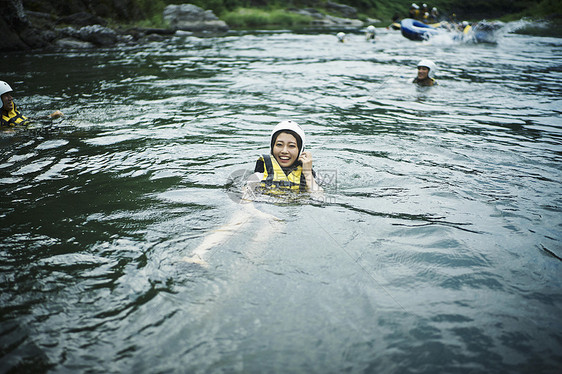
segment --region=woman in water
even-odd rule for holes
[[[4,81],[0,81],[0,96],[2,103],[0,124],[0,128],[9,128],[17,126],[27,126],[30,122],[28,118],[22,115],[20,111],[17,109],[12,97],[13,91],[9,84]],[[64,114],[57,110],[48,117],[51,119],[55,119],[60,117]]]
[[[193,250],[191,256],[185,257],[184,261],[207,266],[206,255],[210,249],[225,242],[246,223],[255,217],[263,220],[259,236],[253,236],[252,245],[261,247],[260,243],[269,240],[272,234],[282,230],[282,220],[270,214],[265,213],[255,208],[251,201],[260,193],[281,197],[286,193],[308,192],[314,198],[323,198],[323,189],[317,184],[312,166],[312,156],[310,152],[304,151],[305,143],[305,134],[301,127],[294,121],[283,121],[276,125],[271,134],[270,141],[270,154],[263,154],[256,163],[253,175],[249,178],[244,187],[240,209],[234,214],[229,223],[221,227],[205,237],[199,246]]]
[[[422,86],[432,86],[436,84],[435,76],[436,66],[434,62],[430,60],[421,60],[417,66],[418,72],[417,77],[412,82]]]
[[[13,101],[13,97],[12,95],[13,91],[9,84],[3,81],[0,81],[0,97],[2,102],[1,117],[0,127],[25,126],[29,124],[29,120],[24,116],[20,113]]]
[[[315,173],[312,168],[312,156],[310,152],[304,151],[305,145],[305,134],[300,125],[292,120],[283,121],[276,125],[271,134],[270,141],[270,154],[265,154],[260,157],[256,163],[253,176],[248,183],[248,186],[252,188],[264,193],[276,193],[286,190],[306,192],[322,192],[322,188],[317,183],[315,179]]]

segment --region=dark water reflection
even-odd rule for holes
[[[507,34],[495,45],[470,45],[440,39],[430,44],[409,42],[398,34],[381,30],[376,44],[368,44],[359,33],[342,45],[330,33],[258,33],[205,38],[186,36],[135,47],[60,53],[13,54],[0,58],[4,78],[17,86],[17,103],[28,115],[41,116],[60,108],[67,117],[57,124],[39,123],[32,129],[0,134],[0,186],[4,197],[0,203],[1,352],[0,369],[43,372],[424,372],[555,372],[562,363],[561,282],[561,104],[562,44],[559,39]],[[302,198],[289,204],[256,202],[257,210],[280,218],[275,222],[252,215],[210,253],[208,269],[182,261],[208,236],[243,209],[231,192],[230,174],[252,168],[256,157],[266,150],[272,124],[290,117],[304,126],[318,173],[332,179],[325,204]],[[411,86],[417,60],[427,56],[437,61],[439,85],[427,90]]]

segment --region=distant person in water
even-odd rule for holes
[[[270,153],[262,155],[257,161],[254,172],[253,183],[249,182],[251,188],[264,193],[277,193],[285,191],[304,192],[323,192],[323,189],[317,183],[315,179],[315,173],[312,168],[312,153],[304,151],[305,145],[305,134],[300,125],[291,120],[279,122],[274,128],[270,138]]]
[[[372,41],[374,41],[376,36],[376,30],[374,26],[373,25],[369,25],[366,30],[366,34],[365,35],[367,40]]]
[[[346,34],[343,32],[338,32],[336,36],[337,36],[339,42],[344,43],[345,41]]]
[[[13,91],[10,85],[4,81],[0,81],[0,97],[2,102],[0,126],[2,128],[23,127],[30,124],[30,120],[19,111],[16,106],[13,99]],[[63,113],[57,110],[48,117],[54,119],[61,117]]]
[[[418,72],[417,77],[412,81],[420,86],[432,86],[436,84],[435,75],[436,70],[436,66],[433,61],[429,60],[421,60],[417,66]]]

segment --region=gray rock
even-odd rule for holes
[[[288,11],[298,14],[311,17],[315,19],[322,19],[326,16],[324,14],[313,8],[307,8],[301,9],[293,8],[289,8]]]
[[[22,41],[32,49],[38,48],[42,48],[48,46],[56,37],[56,32],[49,30],[43,30],[32,27],[28,27],[22,31],[19,35]]]
[[[71,49],[84,49],[93,48],[94,46],[92,43],[78,40],[73,38],[67,37],[65,38],[59,39],[54,42],[53,45],[57,48],[66,50]]]
[[[72,27],[64,27],[66,28],[62,28],[58,29],[58,30],[60,37],[65,38],[78,38],[79,36],[78,31],[76,28]]]
[[[366,20],[367,25],[368,24],[374,24],[381,23],[382,21],[378,19],[368,18]]]
[[[224,21],[218,19],[211,10],[205,10],[192,4],[183,4],[179,5],[169,5],[164,9],[163,16],[164,20],[169,23],[172,28],[176,30],[195,31],[204,31],[221,32],[228,31],[229,27]]]
[[[115,31],[106,27],[99,25],[94,25],[90,26],[85,26],[79,29],[78,32],[79,39],[88,42],[101,46],[106,46],[115,44],[118,40],[118,36]]]
[[[81,41],[90,43],[91,45],[104,46],[112,45],[119,41],[119,37],[115,31],[111,29],[98,25],[93,25],[91,26],[85,26],[79,29],[72,27],[63,28],[58,30],[61,37],[66,38],[77,39]]]
[[[335,11],[341,15],[345,18],[351,18],[356,19],[357,17],[357,11],[354,7],[337,3],[328,1],[326,4],[326,8]]]

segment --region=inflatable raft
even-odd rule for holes
[[[482,21],[475,24],[472,28],[472,36],[475,42],[480,43],[496,43],[498,36],[498,32],[505,24],[499,21],[490,22]]]
[[[439,33],[439,30],[434,27],[417,20],[407,18],[400,21],[400,29],[403,36],[409,39],[418,41],[425,40],[429,39],[430,37]]]

